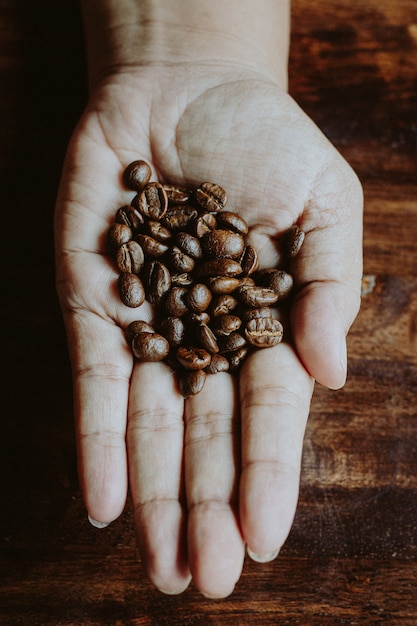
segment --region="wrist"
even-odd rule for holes
[[[290,13],[289,0],[261,0],[260,4],[249,0],[153,0],[82,0],[90,83],[95,84],[102,77],[117,70],[134,66],[171,65],[175,64],[212,65],[218,64],[243,67],[263,74],[286,88]]]

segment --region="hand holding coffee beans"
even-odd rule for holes
[[[136,194],[129,205],[119,208],[108,233],[109,248],[120,273],[118,284],[121,301],[128,307],[138,308],[146,299],[155,306],[155,327],[141,320],[133,321],[125,331],[135,358],[144,361],[167,361],[179,372],[181,393],[185,398],[200,393],[207,375],[223,371],[236,371],[250,351],[272,347],[280,343],[283,337],[283,326],[273,315],[273,311],[291,292],[294,280],[285,268],[258,269],[258,254],[246,240],[249,229],[244,219],[234,211],[226,210],[227,194],[223,188],[211,182],[203,182],[195,190],[151,181],[151,169],[145,161],[139,160],[129,164],[123,175],[124,184]],[[294,224],[283,235],[280,242],[284,259],[289,261],[300,251],[305,233]]]

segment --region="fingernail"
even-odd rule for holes
[[[110,522],[100,522],[95,520],[89,515],[88,514],[88,519],[91,525],[95,527],[95,528],[102,529],[107,527],[108,525],[109,527]]]
[[[264,563],[269,562],[273,560],[277,557],[279,553],[279,549],[271,553],[267,554],[260,555],[253,552],[248,546],[247,551],[247,553],[250,558],[254,561],[260,563]]]

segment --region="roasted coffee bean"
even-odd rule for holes
[[[168,245],[158,241],[149,235],[143,234],[138,234],[136,237],[136,241],[140,244],[146,256],[157,258],[165,254],[169,249]]]
[[[285,232],[283,236],[281,241],[282,247],[284,254],[290,258],[294,258],[299,252],[301,248],[305,238],[305,232],[297,225],[293,225]]]
[[[183,321],[178,317],[171,317],[171,316],[164,319],[161,324],[160,330],[162,335],[166,338],[169,343],[171,347],[179,347],[183,343],[185,336],[186,329]]]
[[[193,231],[194,235],[198,238],[202,238],[206,234],[216,228],[217,224],[216,216],[212,213],[203,213],[196,218],[193,222]]]
[[[172,238],[172,234],[170,230],[166,228],[158,221],[152,220],[147,221],[145,226],[147,234],[151,236],[156,241],[166,244]]]
[[[189,312],[186,316],[188,322],[191,328],[191,325],[198,326],[203,324],[208,325],[210,322],[210,315],[205,311],[201,311],[203,312],[198,312],[191,313]]]
[[[142,281],[136,274],[128,273],[123,273],[119,275],[118,283],[118,287],[121,300],[127,306],[131,308],[138,308],[145,300],[145,290]]]
[[[155,304],[159,304],[170,290],[171,286],[171,276],[167,267],[161,261],[153,261],[146,267],[147,289],[147,298],[150,303]]]
[[[273,290],[279,297],[280,301],[289,295],[293,287],[293,278],[289,273],[283,270],[273,269],[262,269],[257,275],[257,280],[259,284]]]
[[[239,278],[228,276],[216,276],[214,277],[210,277],[207,282],[213,294],[217,294],[221,295],[230,294],[238,288],[242,284]]]
[[[206,374],[204,370],[189,370],[181,373],[179,383],[181,393],[184,398],[187,398],[196,395],[201,392],[204,386],[206,379]]]
[[[144,264],[144,254],[142,248],[138,242],[132,240],[120,246],[116,254],[116,264],[118,269],[123,272],[139,274]]]
[[[134,191],[141,189],[144,185],[148,183],[151,177],[151,169],[147,162],[140,160],[136,160],[127,166],[123,173],[123,181],[126,187]]]
[[[165,304],[165,309],[168,316],[181,317],[188,312],[188,306],[185,299],[188,292],[188,290],[186,287],[174,286],[169,292],[166,299]]]
[[[216,212],[224,208],[227,202],[227,192],[220,186],[210,182],[204,182],[196,189],[196,200],[201,207],[207,211]]]
[[[211,315],[214,317],[225,314],[229,313],[237,307],[238,301],[235,297],[230,294],[218,295],[215,299],[214,299],[210,308]]]
[[[183,205],[176,205],[169,208],[162,219],[162,225],[174,232],[178,232],[186,229],[189,225],[197,216],[197,210],[192,205],[187,204]]]
[[[174,246],[169,249],[168,257],[169,255],[169,264],[172,271],[176,273],[189,273],[193,271],[195,264],[195,260],[190,256],[186,254],[177,246]]]
[[[233,352],[245,346],[246,346],[246,340],[239,332],[233,332],[228,335],[223,336],[218,338],[219,348],[221,353]]]
[[[242,323],[241,318],[235,315],[229,314],[224,314],[218,316],[214,318],[211,324],[212,329],[217,336],[226,336],[239,329]]]
[[[193,278],[190,273],[183,272],[181,273],[172,273],[171,278],[173,287],[174,286],[189,286],[193,284],[194,282]]]
[[[113,254],[115,254],[120,246],[126,243],[131,240],[133,236],[133,232],[130,226],[116,222],[110,226],[107,235],[107,244],[109,251]]]
[[[191,312],[198,313],[204,311],[208,308],[212,300],[212,294],[209,288],[205,284],[201,283],[197,283],[191,287],[185,297],[186,302]]]
[[[200,264],[196,268],[196,275],[203,277],[231,276],[233,277],[241,274],[242,268],[238,262],[232,259],[224,258],[217,258],[215,259],[211,259]]]
[[[204,371],[208,374],[214,374],[228,371],[230,366],[227,358],[223,355],[217,353],[212,355],[210,364],[206,367]]]
[[[249,343],[257,348],[267,348],[275,346],[281,342],[283,335],[283,328],[281,323],[277,320],[273,318],[258,318],[247,322],[245,329],[245,336]]]
[[[203,253],[201,244],[199,239],[188,233],[184,232],[179,232],[175,238],[176,244],[180,249],[184,253],[194,259],[200,259]]]
[[[226,230],[216,229],[203,236],[201,240],[201,245],[206,256],[215,258],[222,257],[226,257],[232,259],[236,259],[240,258],[245,247],[245,241],[241,235],[232,231]]]
[[[236,371],[247,356],[248,350],[247,346],[244,346],[236,350],[228,353],[227,356],[229,363],[229,367],[230,371]]]
[[[125,331],[126,337],[130,344],[135,336],[140,333],[149,333],[153,334],[155,331],[152,326],[148,323],[142,320],[135,320],[129,324]]]
[[[159,220],[163,217],[167,210],[168,205],[168,201],[166,193],[162,185],[156,182],[147,183],[138,194],[136,204],[139,211],[143,216],[152,220]]]
[[[250,307],[256,307],[268,306],[275,303],[278,299],[278,295],[271,289],[257,286],[245,286],[239,288],[237,292],[239,298],[241,302]]]
[[[186,187],[177,185],[169,184],[164,184],[163,186],[165,191],[167,195],[169,206],[175,205],[186,204],[191,199],[192,191]]]
[[[169,344],[166,338],[158,333],[149,333],[141,332],[134,336],[132,343],[132,350],[135,357],[139,360],[144,361],[155,362],[164,360],[169,353]]]
[[[258,255],[255,249],[252,245],[246,245],[246,246],[240,259],[240,263],[242,267],[242,272],[244,276],[249,276],[257,270],[259,264]]]
[[[201,347],[211,354],[219,353],[219,348],[216,337],[212,330],[207,324],[203,323],[198,325],[195,330],[195,335],[197,340]]]
[[[201,348],[195,347],[186,347],[182,346],[177,349],[176,353],[176,357],[179,363],[183,367],[188,370],[201,370],[208,366],[211,360],[211,355],[205,350]]]
[[[244,219],[238,214],[234,212],[230,211],[220,211],[217,216],[217,224],[218,228],[225,228],[231,230],[244,236],[248,233],[249,230],[248,225]]]
[[[125,205],[127,206],[120,207],[116,213],[116,222],[127,225],[132,229],[133,233],[138,232],[144,222],[142,215],[130,205]]]
[[[255,286],[256,286],[256,284],[253,278],[249,276],[244,276],[240,278],[240,287]]]
[[[241,317],[243,321],[247,322],[254,319],[263,318],[272,318],[272,312],[271,308],[267,307],[258,307],[256,308],[250,308],[244,309],[241,313]]]

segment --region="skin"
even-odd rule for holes
[[[148,577],[164,593],[181,593],[191,581],[206,597],[224,597],[232,592],[240,576],[246,551],[256,562],[274,559],[290,531],[297,502],[303,438],[315,381],[334,389],[342,387],[346,376],[346,334],[359,309],[362,266],[362,189],[353,171],[286,92],[289,3],[265,1],[265,11],[255,10],[252,2],[214,2],[186,2],[92,1],[83,3],[90,79],[90,100],[69,144],[55,212],[57,286],[66,327],[73,371],[76,427],[80,480],[88,513],[93,523],[109,524],[123,512],[129,484],[141,557]],[[303,248],[290,267],[297,289],[290,315],[292,341],[253,355],[245,363],[239,378],[224,373],[209,378],[201,394],[183,401],[174,376],[167,364],[134,362],[123,331],[133,319],[152,320],[152,309],[147,303],[132,311],[118,300],[115,267],[105,248],[105,234],[118,208],[134,196],[120,182],[125,167],[139,157],[151,163],[154,179],[192,185],[210,179],[228,190],[229,207],[240,212],[250,225],[250,240],[258,248],[262,267],[277,264],[276,238],[295,221],[307,232]]]

